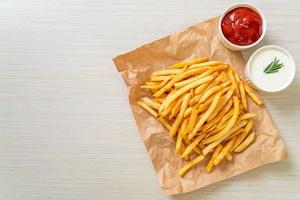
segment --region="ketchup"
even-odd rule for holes
[[[262,20],[259,14],[253,10],[249,8],[245,7],[239,7],[227,13],[222,20],[221,25],[223,34],[231,43],[242,46],[247,45],[249,45],[255,43],[260,37],[262,33]]]

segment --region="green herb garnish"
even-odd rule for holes
[[[278,63],[280,62],[279,58],[278,60],[276,56],[274,59],[264,70],[265,73],[274,73],[279,71],[279,69],[280,69],[285,65],[282,63]]]

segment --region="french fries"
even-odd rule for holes
[[[257,105],[261,105],[263,103],[261,99],[254,94],[248,85],[244,83],[244,87],[246,92]]]
[[[144,97],[143,100],[144,103],[154,109],[157,110],[160,108],[160,103],[157,102],[153,100],[148,98],[149,97]]]
[[[181,122],[184,116],[184,113],[188,105],[188,102],[190,98],[191,94],[186,94],[184,97],[183,101],[181,105],[181,109],[179,114],[174,122],[170,131],[170,136],[175,136],[175,135],[177,132]]]
[[[184,176],[187,171],[195,165],[199,163],[206,158],[204,157],[206,156],[200,155],[191,161],[186,165],[179,170],[179,174],[180,176]]]
[[[152,115],[156,118],[158,117],[158,113],[149,106],[143,102],[141,101],[140,101],[136,103],[146,110]]]
[[[232,70],[230,70],[228,71],[228,75],[230,79],[230,81],[231,81],[237,95],[240,96],[237,83]]]
[[[152,97],[144,97],[136,103],[154,117],[169,131],[169,135],[176,140],[175,153],[188,163],[179,170],[179,175],[183,176],[193,167],[204,160],[209,160],[204,170],[210,174],[217,165],[221,162],[230,161],[234,158],[232,154],[243,152],[255,139],[255,132],[250,133],[254,123],[254,118],[257,114],[248,112],[249,108],[247,100],[247,94],[257,105],[261,105],[263,102],[240,77],[236,69],[219,61],[209,61],[207,57],[202,57],[172,65],[166,69],[153,72],[150,77],[150,80],[140,87],[146,89],[152,92]]]
[[[218,155],[214,160],[214,165],[217,166],[222,160],[230,150],[234,143],[236,139],[236,138],[237,137],[233,138],[229,141]]]
[[[207,173],[210,173],[212,170],[214,166],[214,162],[221,150],[222,150],[223,147],[220,143],[215,149],[208,163],[207,164],[205,169]]]
[[[248,105],[246,96],[245,91],[244,84],[241,80],[238,85],[241,97],[241,99],[243,107],[245,110],[246,112],[248,109]]]
[[[181,68],[187,65],[192,65],[198,63],[200,63],[208,61],[208,57],[203,57],[201,58],[197,58],[190,61],[185,61],[169,66],[168,68],[172,69],[176,69]]]
[[[206,122],[208,118],[212,113],[215,109],[217,105],[218,101],[219,102],[221,95],[220,91],[214,98],[209,108],[205,113],[200,119],[197,123],[194,128],[191,132],[189,136],[188,137],[190,141],[197,133],[202,127],[205,122]]]
[[[241,152],[249,146],[253,141],[255,137],[255,132],[252,133],[233,151],[236,152]]]

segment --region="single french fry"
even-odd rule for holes
[[[200,63],[208,61],[208,57],[206,55],[205,57],[197,58],[189,61],[185,61],[178,63],[175,64],[168,67],[168,68],[172,69],[176,69],[181,68],[188,65],[194,65],[192,64]]]
[[[161,83],[157,82],[149,81],[151,82],[145,82],[145,85],[148,86],[157,86]]]
[[[237,148],[233,151],[238,153],[241,152],[247,148],[254,140],[255,136],[255,132],[252,132]]]
[[[157,85],[141,85],[140,87],[144,89],[149,89],[154,90],[159,86]],[[161,83],[159,84],[162,84],[164,82],[168,81],[166,80],[165,80]]]
[[[160,122],[169,130],[167,131],[170,131],[172,127],[168,121],[164,118],[163,117],[159,117],[158,120]]]
[[[181,153],[184,152],[185,148],[185,144],[183,142],[181,145]],[[183,158],[185,161],[189,161],[190,160],[190,156],[187,156]]]
[[[167,70],[162,70],[153,72],[151,75],[154,76],[158,76],[169,75],[173,75],[178,73],[179,71],[180,73],[180,69],[165,69]]]
[[[139,105],[147,111],[153,116],[156,118],[158,117],[158,113],[149,106],[144,103],[145,102],[139,101],[136,103]]]
[[[229,122],[224,129],[215,136],[216,135],[209,137],[211,138],[204,139],[207,141],[214,141],[214,142],[205,147],[202,152],[205,156],[206,155],[214,148],[219,144],[225,139],[228,137],[228,133],[230,130],[234,125],[239,115],[239,101],[237,97],[235,96],[233,97],[234,105],[234,113],[230,120],[230,124]],[[216,140],[215,139],[215,138],[220,138]],[[203,141],[204,143],[204,140]]]
[[[159,114],[160,113],[164,110],[163,109],[167,107],[175,100],[180,96],[186,92],[208,81],[213,79],[215,77],[211,76],[207,76],[207,77],[200,79],[190,84],[185,86],[186,87],[181,88],[178,90],[164,101],[159,110]]]
[[[236,69],[232,67],[231,69],[232,69],[236,82],[239,83],[241,81],[238,73]]]
[[[247,136],[248,134],[251,130],[254,124],[253,120],[250,120],[246,126],[244,132],[240,134],[236,141],[235,142],[232,148],[233,148],[234,151]]]
[[[203,155],[199,155],[199,156],[192,160],[190,162],[180,169],[179,174],[180,176],[184,176],[186,172],[190,169],[195,165],[199,163],[205,159],[205,156]]]
[[[172,77],[169,76],[152,76],[150,77],[151,81],[157,82],[161,81],[168,80]]]
[[[156,110],[158,110],[159,109],[161,104],[147,97],[143,97],[145,98],[142,98],[143,102],[147,105]]]
[[[232,70],[228,70],[228,75],[231,81],[237,95],[240,97],[239,91],[237,83],[233,74],[233,71]]]
[[[185,118],[183,121],[184,126],[182,131],[179,133],[183,135],[182,136],[183,140],[187,143],[188,142],[187,135],[187,127],[189,120],[189,118]]]
[[[180,111],[175,121],[174,122],[170,131],[170,136],[174,137],[176,133],[183,118],[184,114],[185,111],[188,106],[188,102],[191,95],[190,94],[186,94],[184,97],[183,102],[182,102]]]
[[[175,154],[179,155],[181,151],[182,141],[182,135],[178,134],[177,137],[175,150]]]
[[[189,69],[199,68],[206,67],[210,67],[218,65],[222,64],[221,63],[220,61],[207,61],[209,62],[204,62],[199,64],[195,64],[190,66]]]
[[[206,172],[209,173],[211,172],[214,166],[214,161],[215,159],[221,151],[223,147],[220,143],[215,149],[212,155],[205,168]]]
[[[205,122],[209,117],[216,107],[219,101],[222,94],[221,92],[220,92],[216,94],[211,104],[208,109],[205,113],[197,123],[193,130],[192,131],[188,136],[189,139],[191,140],[197,133],[202,127]]]
[[[244,87],[244,83],[241,81],[240,80],[238,87],[239,85],[239,89],[241,96],[241,100],[243,107],[245,110],[246,111],[248,111],[248,105],[246,96]]]
[[[188,133],[192,131],[196,123],[197,118],[199,111],[198,113],[198,109],[194,108],[193,108],[191,113],[190,118],[188,125],[187,130]]]
[[[244,87],[246,92],[250,97],[257,105],[261,105],[263,103],[262,100],[253,93],[250,88],[246,83],[244,83]]]
[[[222,150],[214,160],[214,165],[217,166],[223,159],[230,150],[234,143],[236,139],[237,138],[232,138],[225,146]]]
[[[223,64],[213,67],[211,67],[211,69],[213,72],[218,71],[224,70],[228,68],[229,65],[225,64]]]
[[[180,127],[179,132],[177,136],[175,151],[175,154],[179,154],[181,150],[182,140],[185,133],[184,132],[186,129],[187,125],[187,121],[185,119]]]
[[[239,120],[244,120],[248,119],[253,118],[257,115],[253,113],[244,113],[246,114],[242,114],[239,118]]]

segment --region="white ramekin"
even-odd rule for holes
[[[237,3],[227,8],[222,14],[219,20],[218,27],[218,34],[221,41],[225,47],[234,51],[239,51],[247,49],[252,47],[259,43],[263,38],[264,37],[266,32],[267,26],[266,20],[264,15],[260,9],[253,5],[248,3]],[[221,23],[225,15],[232,10],[239,7],[246,7],[251,9],[257,12],[260,16],[262,20],[262,33],[260,37],[255,43],[248,45],[244,45],[242,46],[231,43],[229,40],[227,40],[222,31]]]
[[[247,62],[244,73],[248,82],[253,86],[258,89],[265,92],[278,92],[283,90],[287,88],[292,82],[295,76],[296,70],[296,66],[293,58],[291,54],[285,49],[279,46],[275,45],[266,45],[268,46],[264,46],[256,50],[250,57]],[[282,86],[272,90],[268,90],[265,88],[259,87],[255,82],[252,77],[250,70],[253,60],[256,56],[258,54],[265,50],[269,50],[267,49],[276,49],[279,51],[283,52],[289,59],[291,63],[291,71],[287,81],[286,84],[282,85]]]

